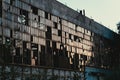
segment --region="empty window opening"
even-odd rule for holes
[[[78,41],[78,37],[76,36],[74,36],[74,41]]]
[[[72,39],[72,35],[70,33],[69,35],[69,39]]]
[[[16,49],[16,54],[14,58],[14,62],[18,64],[22,64],[22,56],[20,52],[21,52],[21,50],[18,46]]]
[[[10,5],[12,5],[15,0],[10,0]]]
[[[56,29],[58,28],[58,24],[55,22],[53,22],[55,30]]]
[[[54,40],[52,43],[52,47],[55,51],[56,47],[56,42]]]
[[[58,36],[62,36],[62,31],[60,30],[58,30]]]
[[[45,12],[45,18],[51,20],[51,14],[49,13]]]
[[[49,13],[45,12],[45,18],[48,19],[48,14]]]
[[[31,8],[33,14],[38,15],[38,8],[37,8],[33,6]]]
[[[0,2],[0,17],[2,17],[2,0]]]
[[[38,22],[40,22],[40,16],[38,16]]]
[[[33,41],[33,36],[31,34],[31,41]]]
[[[77,33],[77,29],[78,25],[75,25],[75,30]]]
[[[59,22],[61,25],[62,22],[61,18],[59,16]]]
[[[18,22],[23,24],[28,25],[28,11],[22,10],[21,8],[20,12],[20,16],[18,18]]]
[[[51,39],[52,38],[51,27],[47,26],[46,38],[49,39]]]

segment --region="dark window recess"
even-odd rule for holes
[[[59,22],[61,25],[62,22],[61,18],[59,16]]]
[[[51,20],[51,14],[49,13],[45,12],[45,18]]]
[[[92,46],[91,50],[94,51],[94,47]]]
[[[48,25],[47,27],[46,38],[49,39],[51,39],[52,38],[51,29]]]
[[[87,56],[86,55],[82,55],[81,53],[80,57],[85,61],[87,60]]]
[[[10,35],[11,39],[13,36],[13,32],[14,31],[10,30]]]
[[[14,45],[15,47],[16,43],[15,39],[11,39],[11,43],[13,47]]]
[[[45,18],[48,19],[49,17],[48,13],[46,11],[45,13]]]
[[[41,54],[45,54],[45,46],[42,46],[41,44]]]
[[[23,42],[23,49],[27,48],[26,42]]]
[[[58,36],[62,36],[62,31],[60,30],[58,30]]]
[[[50,46],[50,41],[48,40],[46,40],[46,48],[47,52],[45,53],[49,54],[47,53],[52,54],[52,48]]]
[[[75,25],[75,30],[77,33],[77,29],[78,25]]]
[[[41,44],[41,48],[40,59],[40,64],[41,66],[45,66],[45,46],[42,46]]]
[[[20,12],[19,22],[23,24],[28,25],[28,11],[24,10],[21,9]]]
[[[32,43],[31,45],[31,49],[34,51],[38,51],[38,44],[36,44]],[[36,56],[37,56],[37,55],[36,54]]]
[[[65,57],[64,52],[64,50],[59,50],[59,56]]]
[[[25,64],[29,64],[30,66],[31,62],[31,56],[30,51],[31,50],[27,49],[27,42],[24,41],[23,44],[23,63]]]
[[[12,5],[15,0],[10,0],[10,5]]]
[[[55,22],[53,22],[55,30],[56,29],[58,28],[58,24]]]
[[[0,17],[2,17],[2,1],[0,1]]]
[[[69,39],[73,39],[72,38],[71,36],[73,35],[69,34]]]
[[[38,16],[38,22],[40,22],[40,16]]]
[[[10,38],[6,37],[5,40],[5,44],[8,48],[9,47],[11,46],[11,42]]]
[[[16,48],[16,54],[14,58],[14,63],[21,64],[22,64],[22,55],[20,53],[20,48]]]
[[[2,6],[2,0],[0,0],[0,6]]]
[[[2,48],[3,48],[2,44],[0,44],[0,52],[4,51],[3,50]],[[1,53],[0,58],[3,59],[3,53]]]
[[[33,19],[36,21],[36,18]]]
[[[33,6],[31,7],[33,14],[38,15],[38,8],[37,8]]]
[[[2,40],[2,36],[0,36],[0,45],[1,45],[3,41]],[[1,49],[1,48],[0,47],[0,49]],[[1,52],[1,51],[0,50],[0,52]]]
[[[33,59],[35,59],[35,65],[38,65],[38,44],[32,44],[31,49],[32,47],[33,53]]]
[[[58,51],[57,48],[54,52],[53,59],[53,63],[54,67],[59,67],[59,63],[58,59],[59,59]]]
[[[94,57],[91,57],[91,62],[94,62]]]
[[[20,11],[20,15],[24,15],[26,19],[27,17],[28,19],[28,11],[21,9]]]
[[[48,13],[48,18],[47,19],[51,20],[51,15],[52,14]]]
[[[78,38],[78,42],[81,42],[81,38]]]
[[[33,41],[33,36],[31,34],[31,41]]]
[[[56,42],[54,41],[53,40],[52,45],[53,50],[57,49],[56,48]]]
[[[74,62],[73,60],[74,69],[78,69],[79,61],[79,55],[75,53],[74,56]]]
[[[61,43],[59,52],[60,56],[64,56],[65,57],[66,48],[64,48],[64,44],[63,46]]]
[[[29,64],[30,66],[31,62],[31,57],[30,50],[28,49],[23,49],[24,53],[23,51],[23,63],[25,64]]]
[[[50,41],[48,40],[46,40],[46,45],[48,49],[50,46]]]
[[[74,41],[77,41],[78,37],[74,35]]]
[[[68,52],[66,48],[64,48],[65,53],[65,57],[68,57]]]
[[[3,59],[5,63],[11,63],[12,61],[12,54],[10,50],[10,47],[3,47],[4,57],[4,59]]]

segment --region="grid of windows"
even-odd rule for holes
[[[80,26],[68,21],[58,17],[50,13],[44,11],[38,8],[27,3],[23,1],[17,0],[4,0],[3,5],[4,3],[3,10],[3,14],[4,12],[3,19],[3,29],[3,34],[5,38],[9,37],[12,42],[13,38],[16,41],[10,45],[15,48],[16,53],[13,55],[14,59],[12,62],[16,63],[32,65],[56,67],[72,69],[78,70],[80,69],[82,65],[105,67],[107,67],[105,62],[101,61],[101,58],[94,58],[103,52],[106,52],[105,48],[107,48],[107,51],[109,51],[108,48],[105,43],[106,41],[98,35],[94,35],[94,33]],[[97,63],[100,61],[100,64]],[[84,62],[85,60],[85,64],[83,64]],[[1,26],[0,29],[2,29]],[[10,53],[13,54],[13,52]],[[102,44],[100,43],[103,42]],[[57,63],[56,61],[57,58]]]

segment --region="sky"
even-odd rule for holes
[[[116,32],[117,32],[117,27],[116,25],[119,21],[120,23],[120,0],[56,0],[58,1],[77,11],[77,10],[81,10],[85,9],[85,15],[88,17],[93,19],[99,23],[100,23],[105,26]]]

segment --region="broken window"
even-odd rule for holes
[[[52,38],[51,27],[47,26],[46,38],[49,39],[51,39]]]
[[[74,41],[77,41],[78,39],[78,38],[75,34],[74,36]]]
[[[35,61],[35,65],[39,64],[38,63],[38,44],[31,43],[33,44],[31,44],[31,48],[33,52],[32,60],[33,58]]]
[[[30,66],[31,62],[31,57],[30,50],[28,49],[24,49],[24,53],[23,56],[24,54],[23,59],[23,63],[25,64],[29,64]]]
[[[23,63],[25,64],[29,64],[30,66],[31,62],[31,56],[30,51],[27,47],[27,42],[24,41],[23,44]]]
[[[0,0],[0,17],[2,17],[2,0]]]
[[[40,22],[40,16],[38,16],[38,22]]]
[[[45,12],[45,18],[48,19],[48,14],[49,13]]]
[[[72,39],[72,35],[70,33],[69,35],[69,39]]]
[[[53,22],[55,30],[56,29],[58,28],[58,24],[55,22]]]
[[[21,51],[20,47],[17,47],[16,49],[16,53],[14,61],[14,63],[21,64],[22,64],[22,56],[20,52],[21,52]]]
[[[73,60],[74,69],[78,69],[79,61],[79,56],[76,52],[74,55],[74,62]]]
[[[3,49],[2,47],[4,53],[3,57],[4,55],[4,59],[2,59],[6,62],[4,63],[11,63],[12,62],[12,58],[13,54],[11,52],[11,42],[10,38],[6,37],[5,38],[5,48],[3,45]]]
[[[42,46],[41,44],[41,49],[40,60],[40,64],[41,66],[45,66],[45,46]]]
[[[53,50],[57,49],[56,48],[56,42],[54,41],[53,40],[52,45]]]
[[[77,29],[78,25],[75,25],[75,30],[77,33]]]
[[[15,0],[10,0],[10,5],[12,5]]]
[[[59,23],[62,24],[62,21],[60,17],[59,18]]]
[[[87,56],[82,54],[80,56],[83,61],[86,61],[87,60]]]
[[[52,54],[52,48],[50,46],[50,41],[48,40],[46,40],[46,48],[47,52],[45,53],[50,54]]]
[[[18,22],[23,24],[28,25],[28,11],[22,10],[21,8],[20,12],[20,16],[18,18]]]
[[[58,30],[58,36],[62,36],[62,31],[60,30]]]
[[[31,8],[33,14],[38,15],[38,8],[37,8],[33,6]]]
[[[46,12],[45,13],[45,18],[51,20],[51,14],[50,14]]]
[[[33,41],[33,36],[31,34],[31,41]]]
[[[10,30],[10,35],[11,39],[13,36],[13,32],[14,31]]]

